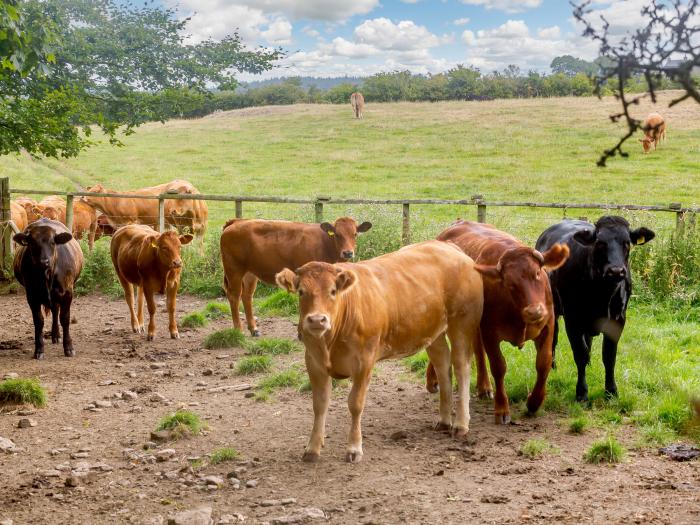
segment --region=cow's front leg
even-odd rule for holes
[[[177,278],[167,282],[166,296],[167,308],[169,319],[169,332],[172,339],[179,339],[179,334],[175,316],[177,293],[179,286],[179,278]]]
[[[35,348],[34,359],[44,359],[44,345],[43,336],[44,318],[42,310],[42,305],[38,303],[34,304],[30,304],[30,309],[31,309],[34,326]]]
[[[352,463],[357,463],[361,461],[363,456],[361,425],[361,418],[365,403],[367,391],[371,375],[371,364],[367,363],[363,363],[352,377],[352,387],[348,399],[348,405],[351,415],[352,420],[348,440],[348,446],[346,454],[346,461]]]
[[[56,344],[60,342],[59,317],[59,302],[53,298],[52,302],[51,311],[52,319],[51,338],[52,344]]]
[[[618,394],[615,378],[615,369],[617,349],[617,342],[605,335],[603,341],[602,357],[605,369],[605,395],[612,397],[616,397]]]
[[[320,453],[325,441],[325,427],[326,419],[331,393],[331,378],[328,373],[326,368],[316,361],[307,351],[305,355],[306,364],[312,390],[314,421],[312,432],[304,453],[302,459],[304,462],[317,462],[320,458]]]
[[[479,338],[478,331],[467,333],[463,332],[465,326],[451,325],[448,330],[451,344],[451,355],[452,365],[457,379],[458,389],[458,396],[455,417],[452,427],[452,435],[457,438],[462,438],[468,434],[470,419],[469,409],[470,395],[471,357],[478,345],[477,338]]]
[[[507,369],[507,365],[499,346],[499,341],[482,332],[482,343],[488,356],[491,372],[495,382],[494,411],[496,424],[508,424],[510,420],[509,402],[505,387],[505,376]]]
[[[437,389],[440,393],[439,420],[434,430],[442,431],[451,429],[452,397],[451,367],[450,356],[450,349],[445,338],[445,334],[441,334],[427,349],[430,361],[432,373],[428,375],[428,384],[433,385],[437,381],[438,388],[429,391],[433,392]],[[434,381],[431,377],[435,377]]]
[[[591,338],[586,336],[576,328],[567,323],[566,326],[567,333],[573,353],[578,372],[576,390],[576,401],[580,402],[584,402],[588,401],[588,389],[586,379],[586,367],[590,359],[590,346]]]
[[[527,409],[530,414],[535,414],[542,404],[546,395],[546,381],[552,365],[552,339],[555,325],[551,321],[542,331],[535,342],[537,352],[536,357],[536,365],[537,379],[532,391],[529,395],[526,403]]]
[[[154,297],[155,290],[145,283],[143,285],[143,292],[145,296],[148,311],[149,315],[149,321],[147,335],[147,340],[152,341],[155,336],[156,327],[155,323],[156,305]]]
[[[67,357],[74,357],[74,350],[70,333],[70,324],[71,320],[70,315],[70,309],[72,301],[72,292],[68,291],[63,296],[60,308],[60,321],[63,332],[63,341],[64,355]]]
[[[138,328],[137,333],[145,333],[144,308],[144,296],[143,285],[139,285],[137,292],[137,312],[136,323]]]

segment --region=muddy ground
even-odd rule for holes
[[[165,523],[179,512],[210,506],[214,523],[427,523],[700,523],[700,462],[675,463],[650,450],[633,450],[621,465],[591,466],[581,460],[586,449],[603,431],[593,430],[579,436],[569,434],[560,414],[521,419],[513,426],[495,426],[490,402],[473,400],[470,439],[464,444],[431,429],[437,417],[437,397],[429,394],[398,362],[379,365],[371,385],[364,417],[364,461],[354,466],[343,462],[349,417],[345,403],[347,387],[336,388],[328,420],[326,446],[319,464],[307,465],[299,461],[312,424],[311,394],[288,389],[279,392],[267,403],[246,396],[250,392],[215,388],[257,382],[260,377],[237,377],[231,368],[243,350],[203,350],[202,341],[209,332],[229,325],[225,319],[195,331],[182,330],[180,341],[167,338],[166,316],[159,307],[157,340],[149,343],[129,330],[125,303],[96,295],[78,298],[74,304],[76,358],[64,358],[60,345],[47,344],[45,361],[31,360],[33,350],[31,316],[22,295],[0,296],[0,378],[8,373],[39,378],[50,394],[47,408],[0,414],[0,436],[12,440],[20,450],[13,454],[0,453],[0,519],[17,523]],[[159,419],[182,405],[202,415],[209,427],[204,435],[143,449]],[[223,446],[234,446],[242,456],[238,461],[191,469],[191,461]],[[554,444],[560,451],[532,461],[517,454],[527,440],[540,437]],[[295,338],[296,327],[287,319],[261,320],[262,335]],[[205,305],[199,298],[181,297],[178,308],[180,315]],[[275,358],[278,370],[303,361],[303,352]],[[153,457],[160,449],[175,449],[171,459],[155,463]],[[108,400],[116,406],[87,411],[90,402]],[[114,395],[127,390],[138,393],[137,399],[115,400]],[[629,446],[637,439],[631,429],[618,436]],[[36,427],[18,428],[19,419],[28,417],[37,421]],[[221,486],[206,484],[204,476],[220,476]]]

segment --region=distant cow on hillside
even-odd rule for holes
[[[666,131],[666,124],[664,118],[659,113],[653,112],[648,115],[643,123],[642,128],[645,134],[644,138],[639,140],[642,144],[645,154],[650,151],[653,143],[655,151],[661,139],[665,139]]]
[[[363,95],[359,92],[353,92],[350,99],[353,112],[354,116],[359,119],[363,118],[364,106],[364,99]]]

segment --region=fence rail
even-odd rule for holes
[[[524,201],[492,201],[485,199],[483,195],[476,194],[467,199],[382,199],[336,198],[328,196],[319,196],[312,198],[304,198],[265,196],[186,194],[171,192],[155,195],[144,195],[110,192],[101,193],[84,191],[54,191],[10,188],[9,178],[0,178],[0,227],[3,235],[0,247],[0,276],[11,269],[11,228],[7,227],[11,219],[10,208],[10,195],[57,195],[66,197],[66,226],[72,230],[73,222],[73,211],[75,198],[84,196],[152,200],[158,200],[158,227],[160,232],[165,229],[165,200],[198,200],[235,203],[235,218],[243,218],[243,203],[306,204],[314,206],[314,217],[316,222],[323,222],[325,205],[392,205],[401,206],[402,244],[409,244],[411,240],[411,206],[430,205],[476,206],[476,219],[480,222],[487,222],[487,208],[510,207],[541,208],[572,210],[593,209],[627,211],[643,211],[675,214],[677,227],[681,225],[686,214],[700,214],[700,207],[685,207],[680,203],[670,203],[666,205],[650,205],[603,203],[551,203]]]

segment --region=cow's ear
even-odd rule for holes
[[[640,228],[630,231],[630,238],[633,245],[642,245],[652,240],[655,236],[655,232],[645,227],[640,227]]]
[[[482,276],[482,278],[487,279],[498,281],[502,281],[502,275],[499,268],[497,266],[493,266],[476,264],[474,267]]]
[[[73,237],[71,233],[65,232],[63,232],[58,234],[54,237],[54,241],[56,245],[64,244],[68,242],[73,239]]]
[[[190,243],[193,239],[193,235],[189,234],[187,234],[179,236],[179,240],[182,246]]]
[[[357,227],[357,232],[359,233],[363,233],[367,231],[372,228],[372,223],[368,221],[365,221]]]
[[[23,233],[18,233],[13,236],[13,241],[22,246],[27,246],[29,243],[29,236]]]
[[[340,271],[336,277],[336,287],[338,292],[344,292],[350,289],[355,283],[357,279],[356,274],[351,270],[344,270]]]
[[[320,224],[320,228],[330,236],[332,237],[335,233],[335,229],[333,225],[327,222],[325,222]]]
[[[576,232],[573,236],[574,240],[575,240],[580,244],[584,246],[589,246],[594,244],[596,240],[596,236],[595,232],[587,229]]]
[[[286,268],[276,274],[275,279],[276,284],[281,288],[285,290],[290,293],[296,293],[297,291],[296,274],[291,270]]]
[[[570,252],[568,245],[564,244],[555,244],[548,250],[542,254],[543,260],[542,266],[545,271],[552,271],[562,266],[566,261]]]

